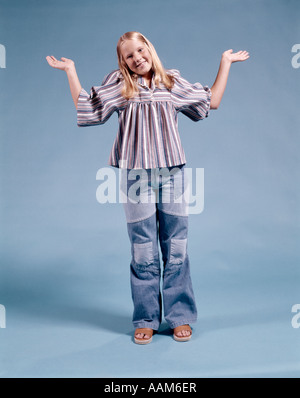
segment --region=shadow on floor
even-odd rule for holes
[[[17,310],[22,312],[22,317],[26,316],[35,318],[41,320],[41,323],[51,323],[52,325],[59,324],[63,325],[70,324],[84,325],[120,334],[126,334],[130,335],[132,333],[133,327],[131,320],[131,314],[127,313],[121,313],[113,308],[111,310],[108,308],[99,308],[65,305],[59,305],[57,304],[50,307],[45,305],[39,307],[35,306],[30,306],[19,308]]]

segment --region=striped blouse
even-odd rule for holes
[[[90,96],[84,89],[81,90],[77,107],[77,123],[79,127],[96,125],[105,123],[115,111],[118,115],[119,127],[109,158],[109,164],[116,167],[130,169],[148,169],[165,167],[178,166],[186,163],[185,154],[179,137],[177,116],[180,111],[194,121],[201,120],[208,116],[210,107],[211,91],[209,87],[204,87],[199,83],[192,84],[182,78],[178,70],[167,70],[176,79],[173,88],[169,91],[161,82],[160,87],[155,87],[154,77],[150,88],[146,85],[144,79],[139,75],[138,80],[139,93],[134,97],[127,100],[122,96],[121,91],[123,83],[121,71],[116,70],[106,76],[101,86],[91,88]]]

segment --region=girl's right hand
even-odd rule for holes
[[[66,59],[68,58],[61,57],[61,61],[57,60],[54,56],[47,56],[46,59],[49,65],[54,68],[68,72],[67,71],[74,67],[75,64],[74,63],[71,59]]]

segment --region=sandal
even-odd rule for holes
[[[135,330],[134,341],[137,344],[147,344],[151,342],[152,340],[153,333],[153,329],[147,328],[138,328]],[[146,334],[150,336],[151,337],[146,339],[144,338],[137,338],[136,335],[138,334]]]
[[[192,331],[190,326],[188,325],[182,325],[175,328],[174,327],[173,333],[173,337],[176,341],[181,342],[189,341],[191,339],[192,335]],[[182,331],[188,331],[191,333],[187,336],[178,336],[178,333]]]

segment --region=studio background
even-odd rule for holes
[[[0,69],[1,187],[1,241],[0,302],[6,308],[6,328],[0,329],[0,377],[300,377],[300,329],[292,326],[292,306],[299,302],[299,93],[300,69],[292,67],[292,46],[300,41],[300,3],[296,0],[214,0],[208,1],[180,0],[88,0],[75,2],[70,0],[0,0],[0,42],[6,48],[6,68]],[[188,248],[199,317],[190,343],[177,344],[165,325],[149,347],[133,345],[132,307],[129,280],[130,247],[122,204],[99,204],[96,199],[96,171],[107,166],[109,153],[117,132],[117,116],[113,115],[104,126],[77,128],[75,110],[65,73],[48,67],[45,57],[51,55],[73,59],[82,85],[88,92],[92,85],[100,85],[105,75],[117,67],[116,44],[121,34],[131,30],[141,31],[154,45],[165,67],[178,69],[187,80],[211,86],[215,80],[222,52],[228,49],[250,51],[249,61],[232,64],[227,87],[220,108],[203,121],[194,123],[183,115],[179,115],[179,129],[187,158],[187,167],[204,169],[204,212],[190,216],[189,244]]]

